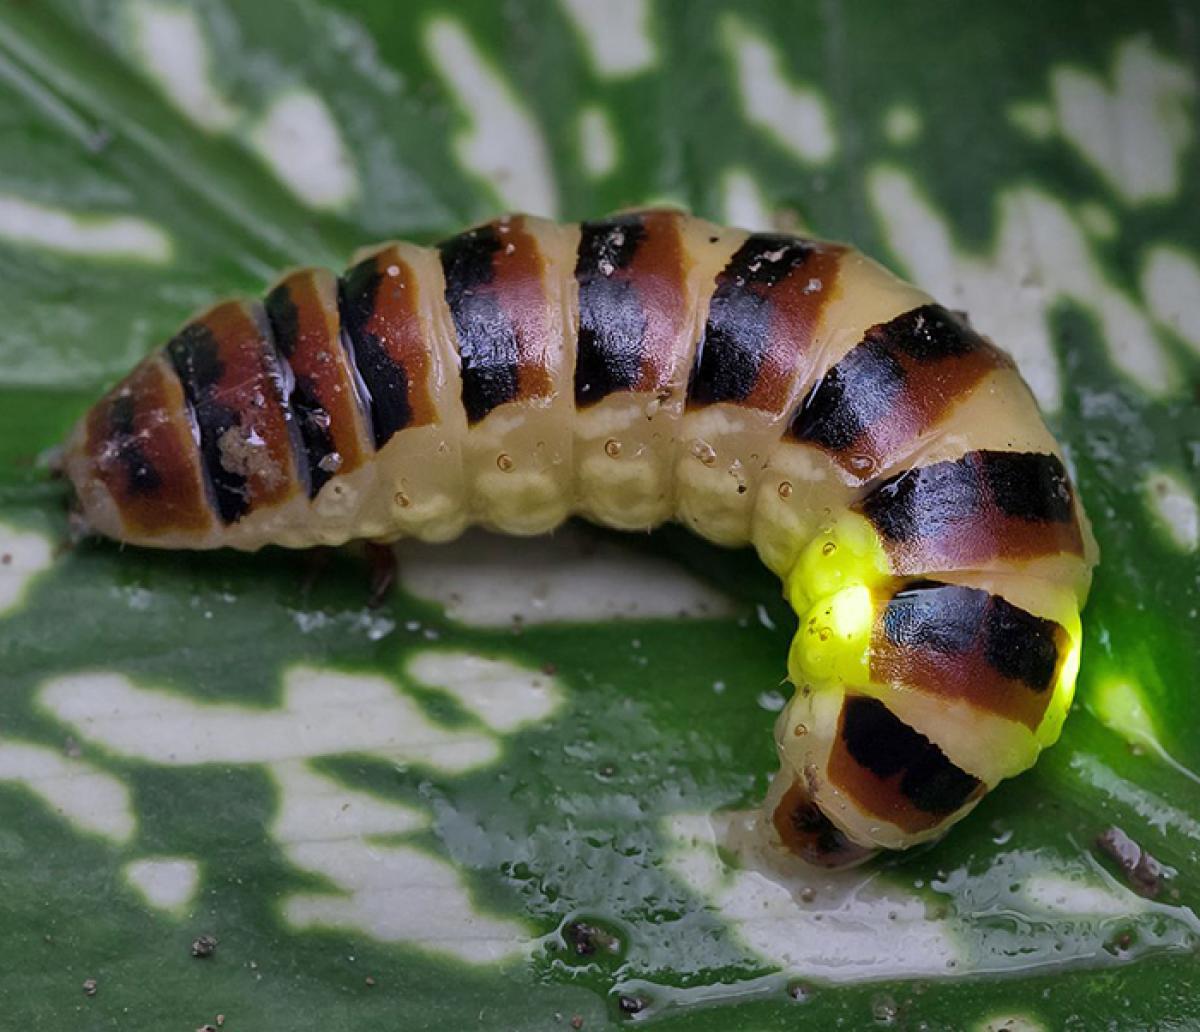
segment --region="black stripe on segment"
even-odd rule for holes
[[[901,402],[909,382],[899,355],[919,364],[933,364],[986,348],[987,342],[961,320],[939,305],[922,305],[900,315],[890,321],[870,328],[860,343],[852,349],[814,385],[789,427],[790,436],[836,452],[847,448],[869,428],[887,418]]]
[[[285,423],[295,471],[301,489],[312,495],[306,450],[296,414],[290,403],[295,385],[295,376],[290,364],[277,345],[270,320],[264,306],[256,302],[250,305],[249,309],[256,327],[264,344],[262,355],[264,373],[275,389]]]
[[[495,408],[518,398],[519,349],[515,333],[494,289],[495,257],[503,246],[497,228],[489,223],[438,244],[445,280],[445,296],[457,332],[462,368],[462,399],[469,423],[477,423]]]
[[[1042,692],[1052,687],[1059,664],[1059,650],[1058,645],[1059,627],[1055,622],[1035,616],[999,597],[993,597],[985,630],[984,655],[990,665],[1005,677],[1021,682],[1035,692]]]
[[[234,523],[249,511],[250,505],[247,478],[240,473],[227,469],[223,463],[220,442],[226,432],[241,425],[238,412],[214,400],[212,396],[214,389],[221,381],[223,370],[216,338],[207,327],[199,323],[192,323],[185,327],[167,344],[166,351],[179,379],[199,433],[199,446],[202,463],[218,514],[225,524]]]
[[[928,304],[913,309],[898,316],[889,322],[871,329],[865,339],[872,340],[884,345],[890,350],[902,353],[918,362],[931,363],[962,356],[987,347],[987,342],[964,321],[940,305]]]
[[[848,754],[862,767],[883,780],[900,775],[899,791],[920,811],[940,816],[952,813],[960,808],[980,785],[980,781],[952,763],[936,745],[897,717],[879,700],[862,696],[848,696],[843,704],[842,735]]]
[[[1060,460],[1051,454],[986,451],[975,451],[958,458],[912,469],[882,480],[858,505],[882,535],[893,542],[905,542],[924,537],[935,537],[950,526],[966,522],[992,504],[1006,516],[1037,522],[1066,524],[1073,519],[1072,496],[1067,474]]]
[[[108,412],[109,440],[116,443],[115,456],[126,471],[126,489],[131,496],[151,495],[162,487],[162,477],[142,449],[135,427],[136,403],[132,394],[117,394],[110,404]]]
[[[1066,523],[1073,519],[1072,492],[1067,472],[1058,457],[1047,454],[1004,452],[980,452],[983,457],[983,474],[994,503],[1008,516],[1037,522]]]
[[[330,427],[330,415],[318,399],[313,384],[306,378],[292,373],[290,391],[285,398],[285,404],[292,415],[292,421],[299,434],[297,451],[301,453],[299,466],[307,471],[309,498],[314,497],[331,477],[336,464],[327,458],[335,453]],[[281,362],[289,363],[299,340],[299,315],[287,285],[280,285],[270,292],[265,301],[265,308]]]
[[[376,296],[383,278],[373,258],[368,258],[347,271],[338,282],[338,305],[341,324],[350,346],[347,350],[350,363],[365,388],[374,443],[377,449],[383,447],[394,435],[408,426],[413,416],[408,396],[409,378],[406,369],[389,354],[385,342],[368,330],[376,307]]]
[[[886,347],[876,342],[867,341],[859,345],[823,376],[806,397],[789,428],[789,437],[812,443],[831,451],[840,451],[850,447],[868,427],[887,417],[903,397],[907,381],[904,369]]]
[[[640,215],[626,215],[582,224],[575,274],[579,289],[580,318],[575,378],[575,402],[580,407],[596,403],[614,392],[632,389],[638,382],[641,374],[647,317],[632,279],[622,273],[630,264],[646,236],[644,221]]]
[[[699,344],[688,388],[688,404],[692,406],[741,401],[751,393],[757,381],[762,364],[771,346],[771,290],[806,262],[815,249],[809,242],[778,234],[756,234],[747,238],[718,276],[705,327]]]
[[[988,607],[989,593],[977,589],[931,581],[909,583],[889,600],[883,614],[883,628],[888,640],[900,647],[912,649],[926,649],[948,655],[963,655],[974,647]]]
[[[1057,640],[1060,629],[1055,622],[1035,616],[1003,599],[980,589],[931,581],[916,581],[905,586],[889,600],[883,614],[883,629],[889,641],[900,648],[932,651],[947,655],[963,655],[980,648],[983,658],[1002,677],[1020,682],[1038,694],[1052,687],[1060,656]]]

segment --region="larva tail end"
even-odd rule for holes
[[[858,865],[873,856],[877,850],[856,843],[831,821],[814,800],[802,778],[790,774],[784,769],[777,777],[791,779],[791,783],[783,792],[771,812],[771,821],[782,844],[789,852],[810,864],[826,868],[846,868]]]

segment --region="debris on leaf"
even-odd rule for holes
[[[218,943],[217,938],[210,934],[203,934],[194,939],[191,945],[191,952],[193,957],[202,958],[210,957],[215,953]]]
[[[580,920],[571,922],[563,928],[563,937],[568,946],[579,956],[591,956],[600,951],[611,953],[619,953],[620,941],[618,937],[605,929],[593,924]]]
[[[1162,889],[1162,883],[1172,873],[1121,829],[1115,826],[1111,826],[1095,839],[1096,848],[1115,861],[1125,876],[1130,888],[1146,898],[1155,898]]]

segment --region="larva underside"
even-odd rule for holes
[[[67,445],[66,467],[89,525],[117,540],[163,548],[307,546],[357,538],[450,540],[472,523],[519,535],[548,531],[573,513],[615,528],[646,529],[673,518],[724,546],[751,543],[780,578],[801,622],[787,662],[797,692],[777,724],[781,770],[769,798],[770,830],[787,848],[817,863],[847,863],[872,848],[902,848],[940,835],[998,781],[1025,769],[1056,739],[1073,691],[1084,602],[1097,550],[1054,441],[1010,359],[956,315],[847,246],[774,234],[748,234],[671,211],[649,209],[573,226],[516,215],[472,229],[431,249],[395,242],[361,253],[343,277],[310,268],[289,273],[259,302],[227,301],[198,316],[86,413]]]

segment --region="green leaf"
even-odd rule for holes
[[[647,1017],[662,1029],[1190,1027],[1200,1020],[1200,746],[1194,700],[1200,667],[1200,411],[1200,159],[1194,18],[1185,3],[983,4],[580,2],[449,3],[9,0],[0,7],[0,876],[4,889],[0,982],[5,1024],[15,1028],[128,1028],[327,1029],[604,1028]],[[257,292],[289,264],[344,265],[355,246],[394,236],[426,241],[513,206],[571,219],[652,200],[673,200],[713,219],[799,227],[852,241],[918,281],[1014,351],[1067,448],[1104,553],[1088,610],[1079,696],[1061,742],[1028,774],[999,788],[943,842],[837,877],[772,871],[745,830],[774,770],[771,730],[793,618],[751,553],[722,552],[671,528],[641,540],[575,526],[546,541],[508,543],[475,535],[446,548],[402,548],[400,591],[372,610],[362,554],[157,554],[95,541],[69,546],[64,489],[39,463],[96,395],[196,309],[228,294]],[[1139,898],[1094,840],[1115,825],[1170,869],[1156,900]]]

